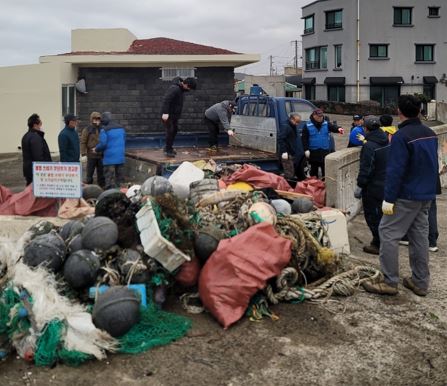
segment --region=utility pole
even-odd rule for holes
[[[273,74],[273,56],[271,55],[269,56],[270,62],[270,76],[274,75]]]
[[[303,41],[299,40],[294,40],[290,42],[293,43],[294,43],[295,47],[294,65],[294,66],[296,74],[298,70],[298,43],[300,43]]]

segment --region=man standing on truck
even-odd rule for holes
[[[196,89],[197,83],[195,79],[191,77],[189,77],[184,80],[179,77],[173,79],[172,85],[168,89],[165,94],[163,99],[161,111],[161,118],[166,130],[166,136],[164,153],[167,157],[174,158],[176,155],[173,145],[178,129],[178,121],[181,116],[184,98],[184,92]]]
[[[292,113],[289,118],[287,126],[281,127],[278,137],[278,141],[279,151],[281,155],[281,161],[283,165],[284,173],[286,178],[296,177],[299,182],[306,178],[304,171],[304,166],[306,159],[305,160],[301,137],[298,133],[298,127],[301,122],[301,115],[294,113]],[[293,171],[289,172],[289,164],[293,166]]]
[[[305,157],[309,160],[310,166],[310,175],[318,178],[320,167],[322,177],[325,177],[325,167],[324,162],[325,158],[331,151],[331,145],[330,132],[342,134],[344,133],[344,129],[336,126],[324,119],[324,112],[320,109],[315,109],[310,116],[310,119],[303,128],[302,135],[302,139]]]
[[[225,101],[220,102],[213,105],[206,110],[205,113],[204,121],[208,129],[209,135],[209,152],[218,152],[218,143],[219,123],[223,126],[224,130],[226,130],[229,136],[234,136],[234,130],[230,128],[231,117],[234,111],[236,105],[234,101],[225,100]]]

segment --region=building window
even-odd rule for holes
[[[304,34],[309,34],[314,32],[314,15],[312,15],[304,18]]]
[[[394,7],[394,25],[399,26],[408,26],[412,25],[412,8],[406,7]]]
[[[64,116],[68,114],[74,114],[76,113],[75,104],[75,86],[73,85],[63,85],[62,88],[62,116]]]
[[[416,62],[433,62],[434,60],[434,45],[416,45]]]
[[[334,45],[334,49],[335,67],[337,69],[342,67],[342,45]]]
[[[372,58],[388,58],[388,45],[386,44],[369,44],[370,48],[369,57]]]
[[[334,11],[326,11],[326,23],[325,27],[327,30],[332,29],[341,29],[342,27],[342,10],[336,10]]]
[[[327,86],[328,101],[346,102],[345,101],[345,86]]]
[[[177,77],[185,78],[190,77],[194,77],[195,75],[195,69],[193,68],[165,68],[165,67],[161,69],[162,71],[162,77],[161,75],[162,80],[171,80]]]
[[[316,89],[315,85],[305,85],[305,98],[308,100],[315,100],[316,90]]]
[[[327,46],[322,47],[317,47],[306,49],[305,54],[306,61],[305,66],[306,70],[327,69]]]
[[[440,17],[439,12],[440,7],[428,7],[428,17],[430,17],[435,18]]]
[[[397,101],[400,95],[400,86],[394,85],[378,85],[370,87],[370,99],[376,101],[380,103],[381,107],[397,107]]]

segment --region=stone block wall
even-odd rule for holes
[[[84,127],[89,124],[89,116],[92,111],[111,111],[115,120],[124,126],[129,134],[140,134],[159,133],[164,131],[161,122],[161,116],[160,112],[163,96],[171,82],[161,80],[161,68],[95,68],[79,68],[79,78],[85,78],[88,94],[77,94],[77,111],[81,121],[80,128]],[[207,131],[202,121],[204,112],[209,106],[222,100],[234,98],[233,84],[234,78],[234,69],[230,67],[207,67],[196,69],[196,76],[198,84],[197,90],[185,93],[185,97],[182,116],[179,124],[181,132]]]

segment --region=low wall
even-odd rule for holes
[[[26,216],[5,216],[1,215],[0,218],[0,238],[6,238],[10,241],[13,240],[17,240],[33,225],[39,222],[39,221],[46,220],[58,226],[65,224],[68,220],[55,217],[48,217]]]
[[[397,111],[394,107],[381,107],[379,103],[371,101],[357,103],[337,102],[334,101],[316,100],[311,101],[318,107],[322,109],[325,113],[330,114],[355,115],[353,114],[372,115],[380,115],[387,114],[396,115]]]
[[[436,105],[436,110],[437,120],[444,123],[447,123],[447,103],[443,102],[437,102]]]
[[[354,198],[353,193],[357,185],[356,182],[359,169],[359,164],[360,148],[346,148],[328,155],[325,160],[326,178],[326,206],[337,208],[344,212],[349,220],[361,211],[361,201]],[[447,164],[447,124],[432,127],[438,137],[438,158],[441,167]],[[441,187],[447,188],[447,173],[441,174]]]

